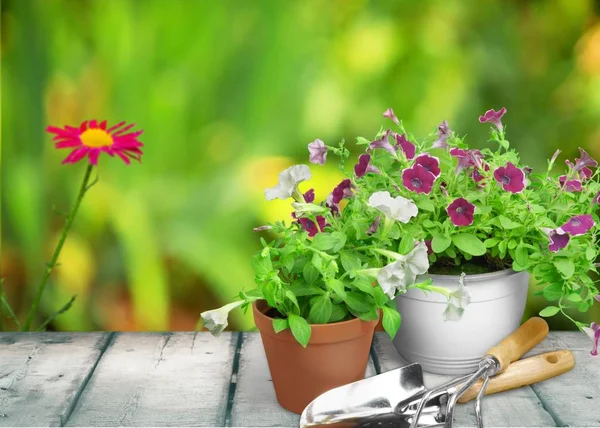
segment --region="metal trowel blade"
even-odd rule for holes
[[[402,427],[410,425],[412,415],[408,413],[399,413],[397,409],[415,409],[415,403],[426,391],[423,381],[422,366],[416,363],[327,391],[311,402],[302,413],[300,421],[300,428],[304,428],[334,425],[338,428],[347,427],[383,427],[387,426]],[[429,404],[424,410],[419,421],[419,426],[430,426],[437,423],[440,412],[439,406],[435,404]]]

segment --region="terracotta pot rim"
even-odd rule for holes
[[[368,321],[364,321],[358,318],[355,318],[350,320],[327,324],[310,324],[311,328],[311,337],[308,345],[314,345],[346,341],[351,340],[357,336],[364,334],[367,330],[374,330],[378,320]],[[277,333],[273,330],[272,323],[273,318],[264,314],[265,308],[270,308],[267,304],[265,300],[257,300],[252,305],[256,324],[261,334],[267,334],[279,340],[296,342],[296,340],[289,329]]]

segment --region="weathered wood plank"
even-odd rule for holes
[[[540,400],[530,386],[499,394],[485,397],[482,404],[485,426],[494,427],[552,427],[556,426],[555,422],[552,417],[544,408]],[[382,333],[378,333],[374,341],[374,347],[381,371],[384,372],[398,368],[407,364],[399,355],[389,337]],[[459,427],[468,426],[475,426],[475,415],[473,403],[458,406],[455,413],[455,426]],[[431,389],[454,378],[453,376],[446,376],[429,373],[424,373],[424,382],[426,387]]]
[[[261,338],[259,333],[244,333],[239,368],[237,375],[230,425],[236,427],[299,427],[299,416],[282,408],[277,401],[270,374]],[[365,376],[371,376],[376,373],[371,359],[366,370]]]
[[[224,426],[232,364],[238,333],[224,333],[220,338],[214,338],[208,333],[191,333],[125,333],[116,335],[105,353],[67,422],[68,426]]]
[[[559,426],[600,427],[600,357],[594,357],[589,354],[593,345],[585,334],[577,332],[551,332],[546,340],[540,346],[541,352],[536,349],[534,353],[544,352],[556,349],[568,349],[572,351],[576,361],[574,370],[557,378],[552,379],[533,385],[532,388]]]
[[[106,345],[110,334],[104,333],[0,333],[0,426],[61,426],[68,417],[77,398],[92,372]]]

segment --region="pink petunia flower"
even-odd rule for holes
[[[576,159],[576,163],[573,167],[574,172],[575,171],[580,171],[588,167],[596,167],[598,166],[598,162],[587,154],[587,153],[584,149],[580,148],[579,149],[581,156],[579,159]]]
[[[326,225],[326,219],[320,215],[316,217],[317,224],[311,220],[307,218],[299,218],[298,221],[301,225],[308,233],[309,237],[314,237],[318,233],[322,232]]]
[[[409,168],[404,169],[402,173],[402,180],[405,187],[410,190],[419,193],[429,194],[430,193],[434,182],[436,178],[434,174],[430,172],[424,167],[418,164],[416,164]]]
[[[463,198],[457,198],[448,206],[446,210],[452,222],[456,226],[468,226],[472,224],[474,219],[475,205],[469,202]]]
[[[380,171],[376,166],[370,165],[370,161],[371,157],[369,154],[363,154],[359,156],[359,161],[354,167],[355,174],[359,178],[370,172],[376,173],[380,173]]]
[[[457,175],[465,169],[472,167],[481,168],[483,165],[483,154],[478,150],[465,150],[457,148],[450,149],[450,155],[458,159],[458,162],[455,173]]]
[[[588,232],[595,224],[592,215],[580,215],[572,217],[563,225],[557,229],[558,234],[563,234],[567,233],[572,236],[582,235]]]
[[[562,189],[568,192],[581,192],[582,190],[582,185],[581,181],[577,180],[568,180],[567,175],[563,175],[559,177],[559,182]]]
[[[396,154],[396,150],[390,143],[388,139],[391,133],[391,130],[386,130],[382,136],[378,139],[371,142],[368,149],[373,149],[380,148],[385,150],[395,156]]]
[[[481,174],[481,169],[478,168],[474,168],[472,173],[472,177],[474,181],[478,183],[482,181],[485,177]],[[483,168],[486,172],[490,170],[490,168],[488,164],[486,163]]]
[[[589,327],[583,327],[583,330],[588,336],[592,341],[593,345],[593,348],[590,355],[597,356],[598,354],[598,349],[600,338],[600,326],[594,322],[592,322]]]
[[[503,189],[512,193],[518,193],[522,192],[525,187],[525,175],[523,171],[511,163],[509,162],[505,167],[501,167],[497,168],[494,172],[494,176],[497,182],[503,186]]]
[[[440,176],[439,158],[431,156],[427,153],[420,154],[415,160],[415,164],[418,164],[424,167],[436,177]]]
[[[429,255],[433,254],[432,244],[432,240],[430,239],[424,241],[427,249],[427,254]]]
[[[338,205],[342,199],[347,198],[353,196],[353,192],[354,186],[350,179],[345,179],[332,191],[332,200],[333,204]]]
[[[399,125],[400,123],[394,112],[392,108],[388,108],[383,114],[383,116],[391,120],[396,124]]]
[[[433,143],[432,148],[447,148],[447,144],[446,140],[451,136],[451,130],[449,127],[448,122],[444,120],[438,127],[438,139]]]
[[[394,137],[396,141],[396,148],[400,147],[402,151],[408,160],[412,160],[415,156],[416,151],[416,147],[412,142],[408,141],[405,134],[400,135],[394,132]]]
[[[71,153],[63,160],[63,164],[69,163],[74,164],[87,156],[91,165],[97,165],[98,159],[101,153],[106,153],[112,157],[119,156],[126,164],[130,165],[130,159],[141,161],[143,143],[138,140],[143,130],[127,133],[134,125],[121,122],[107,129],[107,122],[103,121],[99,123],[95,120],[85,121],[78,127],[67,126],[63,128],[48,126],[45,131],[54,134],[53,140],[57,149],[67,148],[72,149]]]
[[[317,164],[321,165],[325,164],[328,150],[323,141],[319,139],[317,139],[312,142],[308,144],[309,156],[309,161],[314,164]]]
[[[488,110],[485,114],[479,117],[480,123],[491,123],[495,125],[501,133],[503,131],[503,127],[501,119],[507,111],[505,107],[502,107],[498,112],[492,109]]]
[[[548,237],[550,241],[549,246],[549,250],[556,253],[563,248],[567,246],[570,240],[570,236],[567,234],[561,234],[556,230],[549,229],[547,228],[542,229]]]
[[[596,204],[600,204],[600,192],[598,192],[598,194],[594,197],[592,201],[592,205]]]

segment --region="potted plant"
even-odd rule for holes
[[[596,272],[599,247],[598,209],[600,205],[600,174],[597,162],[582,149],[575,161],[566,160],[566,171],[557,177],[551,175],[560,151],[551,158],[545,171],[538,173],[520,163],[519,155],[509,146],[501,120],[507,109],[489,110],[478,119],[482,123],[491,123],[491,148],[472,150],[443,122],[435,133],[420,141],[407,134],[391,109],[383,113],[398,126],[398,132],[384,131],[368,146],[379,154],[373,161],[376,166],[385,165],[386,174],[369,174],[363,187],[396,189],[396,194],[413,199],[421,211],[411,222],[398,225],[401,235],[425,241],[429,250],[430,269],[425,277],[433,282],[429,289],[439,293],[425,293],[421,290],[409,289],[395,300],[404,322],[394,340],[397,350],[407,361],[419,361],[427,371],[446,374],[472,373],[485,351],[518,327],[524,312],[530,273],[535,277],[540,294],[552,303],[539,313],[546,317],[562,313],[597,342],[599,335],[595,323],[588,327],[570,317],[566,311],[573,308],[585,313],[600,297],[590,272]]]
[[[275,239],[268,241],[261,237],[262,250],[251,259],[256,276],[256,289],[240,291],[238,300],[221,308],[200,314],[205,326],[216,336],[226,327],[228,312],[236,308],[252,306],[254,318],[262,338],[277,398],[284,408],[299,414],[316,397],[329,389],[362,379],[366,369],[374,330],[380,318],[386,332],[393,338],[402,320],[393,301],[396,294],[412,288],[428,289],[430,281],[418,282],[416,277],[425,273],[429,266],[427,248],[423,241],[417,242],[409,235],[401,236],[399,225],[409,222],[419,211],[414,202],[400,196],[392,197],[388,191],[364,188],[364,184],[376,184],[362,179],[367,175],[381,172],[369,163],[370,154],[363,154],[348,176],[319,204],[315,203],[316,196],[313,188],[301,193],[299,185],[312,177],[307,165],[295,165],[280,173],[278,185],[265,191],[266,199],[292,199],[292,222],[257,227],[255,231],[266,231]],[[341,142],[338,147],[328,147],[319,139],[309,144],[311,163],[324,164],[328,151],[341,156],[340,168],[344,171],[349,152]]]

